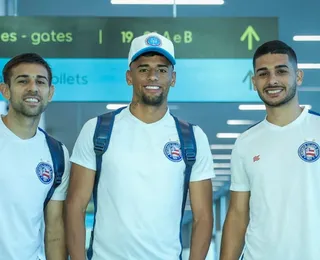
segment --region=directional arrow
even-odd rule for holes
[[[251,25],[247,27],[247,28],[242,35],[240,39],[242,42],[246,40],[247,38],[248,40],[248,50],[252,50],[253,48],[253,37],[256,41],[260,41],[260,38],[252,26]]]
[[[252,84],[252,80],[251,79],[253,75],[253,73],[250,69],[244,78],[242,82],[245,83],[243,82],[249,81],[249,89],[252,90],[253,90]]]

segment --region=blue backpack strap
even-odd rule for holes
[[[101,115],[97,117],[97,122],[93,139],[94,146],[94,150],[96,157],[96,171],[95,182],[93,191],[94,203],[95,208],[96,206],[97,188],[100,176],[102,160],[102,156],[106,151],[108,148],[110,140],[114,122],[115,118],[116,115],[122,111],[125,107],[120,108],[120,109],[107,113]]]
[[[88,259],[91,259],[93,254],[92,247],[94,235],[95,220],[97,209],[97,202],[98,184],[100,177],[102,161],[102,157],[108,148],[112,132],[115,116],[122,111],[125,107],[98,116],[94,136],[93,138],[94,150],[96,157],[96,172],[94,185],[93,190],[94,215],[93,227],[91,235],[90,245],[87,254]]]
[[[184,174],[184,185],[183,198],[182,209],[181,209],[183,217],[183,215],[185,208],[186,201],[189,188],[189,183],[192,170],[192,168],[196,160],[197,149],[196,144],[193,128],[193,125],[179,119],[172,115],[175,121],[180,142],[181,149],[184,161],[186,166]]]
[[[38,129],[42,132],[43,132],[46,138],[46,140],[51,156],[53,164],[54,178],[53,184],[52,185],[48,193],[44,203],[44,208],[46,207],[52,196],[56,188],[60,185],[62,181],[62,177],[64,173],[65,167],[64,151],[63,150],[62,143],[52,137],[46,133],[43,129],[39,128]]]
[[[187,196],[189,188],[189,184],[192,168],[196,160],[197,148],[193,129],[193,125],[189,123],[179,119],[171,114],[175,121],[177,130],[179,137],[180,142],[181,150],[186,167],[184,173],[183,197],[181,209],[181,221],[180,225],[181,227],[184,214]],[[180,231],[180,242],[182,245],[182,235]],[[182,259],[182,250],[179,258]]]

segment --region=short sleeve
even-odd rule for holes
[[[82,128],[74,146],[71,158],[70,160],[71,162],[92,170],[96,171],[96,161],[93,142],[93,138],[97,120],[97,118],[93,118],[86,122]]]
[[[239,151],[239,145],[236,141],[236,143],[233,150],[232,149],[231,162],[231,183],[230,190],[235,191],[250,191],[250,185],[247,173],[244,166],[243,160]]]
[[[199,126],[194,126],[194,132],[197,148],[197,152],[196,161],[192,169],[192,172],[190,177],[190,181],[192,182],[204,180],[209,179],[211,179],[215,177],[215,175],[213,167],[213,160],[211,151],[208,139],[206,135],[203,131]]]
[[[70,166],[69,153],[66,147],[63,145],[64,156],[65,164],[65,168],[64,173],[62,177],[62,181],[60,185],[56,188],[51,198],[51,200],[60,201],[62,201],[66,199],[68,187],[69,186],[70,170]]]

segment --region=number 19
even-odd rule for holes
[[[122,43],[130,43],[132,41],[133,37],[133,33],[130,31],[123,31],[121,32],[122,38]]]

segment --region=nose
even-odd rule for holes
[[[158,78],[158,74],[157,71],[153,70],[150,70],[148,77],[149,80],[152,81],[157,81],[159,77]]]
[[[271,86],[275,86],[279,85],[279,83],[277,75],[273,72],[274,73],[270,73],[269,83]]]
[[[29,91],[32,92],[38,92],[38,86],[35,80],[32,79],[32,81],[31,79],[27,87],[28,93]]]

